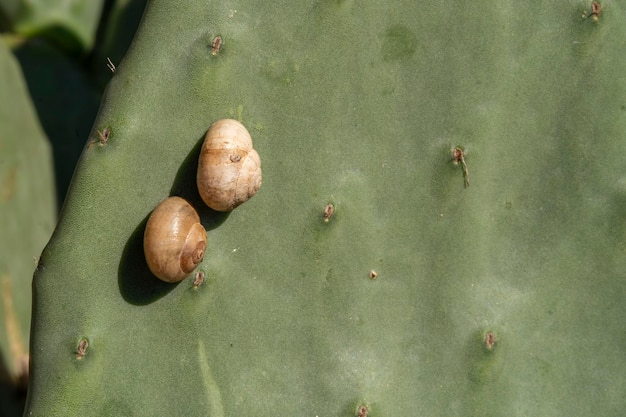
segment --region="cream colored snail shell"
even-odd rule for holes
[[[245,127],[240,122],[230,119],[221,119],[211,125],[205,137],[200,154],[197,175],[198,190],[203,201],[212,209],[223,212],[232,210],[249,199],[257,192],[261,185],[262,179],[260,158],[257,152],[253,149],[251,136]]]
[[[154,209],[147,222],[144,234],[144,253],[150,271],[161,280],[168,282],[179,282],[192,272],[203,259],[207,241],[207,234],[195,209],[185,200],[179,197],[171,197],[164,200]]]

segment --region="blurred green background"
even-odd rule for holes
[[[0,293],[0,416],[22,416],[28,378],[28,353],[31,310],[31,283],[38,257],[53,231],[77,162],[84,147],[99,139],[98,132],[90,132],[102,95],[115,67],[122,59],[131,42],[145,8],[146,0],[0,0]]]

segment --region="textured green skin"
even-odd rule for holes
[[[623,162],[626,118],[626,69],[624,12],[614,1],[596,24],[579,16],[590,4],[574,1],[530,7],[519,2],[498,3],[479,1],[459,7],[455,0],[417,6],[414,2],[339,1],[303,2],[186,2],[152,0],[131,49],[109,85],[89,143],[97,137],[95,130],[112,128],[108,144],[85,149],[56,232],[45,251],[35,277],[31,388],[25,415],[354,416],[359,405],[368,404],[371,416],[620,416],[626,407],[625,258],[626,167]],[[177,285],[162,284],[149,274],[141,251],[143,226],[153,206],[170,194],[185,196],[199,207],[193,181],[200,140],[210,123],[225,116],[240,119],[250,130],[263,163],[264,182],[259,194],[227,216],[199,210],[209,233],[209,246],[202,266],[208,280],[196,290],[189,279]],[[449,161],[455,145],[464,147],[472,186],[464,190],[461,169]],[[224,37],[224,50],[212,57],[209,45],[217,33]],[[330,222],[324,224],[321,211],[330,200],[338,208]],[[481,344],[485,332],[494,331],[498,342],[491,352]],[[81,337],[90,340],[86,355],[78,361],[75,352]],[[367,277],[372,268],[379,273],[376,281]]]
[[[37,259],[54,228],[56,217],[52,163],[50,146],[39,124],[18,64],[4,44],[0,42],[0,98],[0,158],[0,398],[0,416],[17,415],[16,411],[24,404],[15,386],[10,386],[9,382],[14,384],[23,370],[18,365],[27,353],[31,312],[31,282]],[[14,329],[13,338],[8,335]]]

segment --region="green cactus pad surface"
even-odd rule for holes
[[[614,1],[595,20],[582,18],[592,4],[580,1],[539,4],[443,1],[438,3],[356,1],[190,2],[150,1],[131,48],[112,78],[75,175],[58,227],[43,254],[34,282],[34,320],[32,328],[32,379],[25,416],[358,416],[367,407],[368,416],[620,416],[625,408],[626,364],[626,243],[626,94],[623,9]],[[221,118],[236,118],[248,128],[262,161],[263,184],[257,195],[227,215],[204,208],[195,188],[195,174],[201,141],[210,124]],[[143,257],[142,237],[147,217],[159,201],[173,194],[186,198],[196,207],[208,232],[208,248],[199,270],[205,273],[204,284],[194,287],[193,276],[177,285],[162,283],[150,274]],[[325,222],[324,207],[331,202],[336,210]],[[224,41],[218,52],[211,45],[218,34]],[[104,142],[98,133],[110,132]]]

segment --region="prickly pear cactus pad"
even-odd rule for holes
[[[624,11],[615,0],[590,20],[591,1],[552,2],[540,4],[442,1],[435,5],[410,1],[219,1],[150,1],[131,48],[113,76],[79,164],[57,229],[43,254],[35,276],[32,336],[32,378],[26,416],[404,416],[619,416],[625,408],[626,364],[626,163],[626,69]],[[257,195],[227,215],[204,208],[194,185],[201,140],[210,124],[221,118],[236,118],[249,129],[263,165],[263,185]],[[176,285],[160,282],[148,271],[141,246],[146,219],[158,202],[171,195],[187,198],[197,210],[208,233],[207,252],[198,270],[205,273],[204,283],[194,286],[193,276]]]

